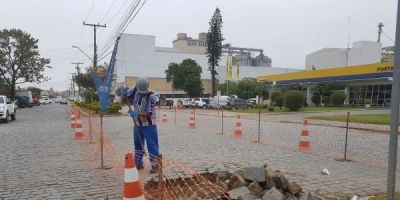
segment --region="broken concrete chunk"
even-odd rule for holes
[[[237,199],[245,196],[249,194],[250,194],[250,192],[248,188],[244,186],[237,188],[229,191],[228,193],[230,198]]]
[[[283,200],[284,196],[277,188],[273,187],[269,190],[263,195],[262,200]]]
[[[266,181],[265,176],[266,176],[266,172],[265,168],[261,167],[249,167],[244,169],[244,178],[247,180],[260,182],[264,182]]]

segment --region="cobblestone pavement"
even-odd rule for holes
[[[70,124],[69,106],[55,104],[49,105],[17,110],[17,120],[6,124],[0,122],[0,199],[65,199],[102,199],[109,194],[114,193],[113,188],[101,187],[95,179],[91,170],[83,164],[81,154],[80,145],[78,141],[73,140],[73,130],[69,128]]]
[[[310,127],[311,134],[316,135],[311,137],[312,148],[318,150],[305,153],[297,151],[298,135],[303,126],[296,124],[288,124],[268,122],[262,124],[263,139],[261,144],[254,143],[256,125],[254,121],[243,119],[244,135],[249,134],[241,139],[232,137],[234,126],[234,117],[226,117],[225,122],[224,134],[221,135],[220,119],[209,115],[196,115],[196,129],[186,128],[190,113],[183,111],[177,113],[177,125],[174,124],[174,112],[165,111],[168,117],[168,123],[159,122],[159,138],[161,151],[166,158],[176,160],[185,164],[200,172],[208,170],[234,170],[241,166],[260,166],[267,164],[270,168],[282,170],[293,180],[299,181],[304,188],[310,190],[325,194],[346,195],[359,194],[366,195],[385,191],[386,185],[386,169],[376,163],[368,163],[357,160],[352,151],[350,155],[354,160],[350,162],[339,162],[319,152],[319,148],[325,147],[328,143],[329,138],[324,137],[344,131],[342,129],[333,127],[324,127],[321,131],[320,127],[314,126]],[[132,137],[130,132],[132,124],[129,117],[119,117],[115,118],[107,118],[106,123],[109,136],[113,138],[114,146],[121,152],[131,147]],[[356,145],[365,146],[363,153],[367,154],[377,151],[383,151],[374,154],[384,154],[384,150],[374,146],[374,139],[378,140],[384,135],[357,131],[363,141]],[[319,172],[325,167],[333,174],[325,176]],[[288,144],[294,147],[289,149]],[[125,129],[127,133],[120,131]]]
[[[105,165],[113,168],[109,170],[98,170],[99,162],[99,120],[94,116],[91,121],[94,144],[89,144],[88,119],[82,119],[86,130],[84,142],[74,140],[69,118],[69,106],[49,105],[18,110],[17,120],[8,124],[0,123],[0,199],[102,199],[106,197],[120,199],[122,191],[122,181],[121,166],[126,152],[132,150],[132,121],[128,116],[104,117],[105,136]],[[242,139],[231,137],[235,123],[234,113],[226,113],[224,135],[221,134],[220,117],[204,114],[196,116],[196,129],[187,128],[189,113],[185,111],[177,112],[177,125],[174,124],[174,112],[167,111],[168,123],[158,122],[160,146],[164,158],[176,161],[199,172],[222,170],[233,171],[244,166],[260,166],[267,164],[269,169],[280,169],[292,180],[297,180],[305,189],[328,195],[350,195],[356,193],[365,195],[384,191],[386,186],[386,171],[384,167],[358,160],[356,156],[352,162],[338,162],[320,152],[329,138],[323,138],[324,135],[343,134],[343,129],[332,127],[310,126],[312,145],[310,153],[296,151],[297,140],[295,138],[303,126],[296,124],[290,124],[271,121],[262,123],[261,144],[254,143],[256,136],[257,125],[252,116],[243,118],[244,134]],[[351,131],[351,134],[359,134],[367,142],[358,144],[372,149],[366,153],[376,151],[380,154],[385,154],[381,147],[373,144],[373,140],[385,140],[386,135],[367,132]],[[324,177],[319,171],[323,168],[328,168],[332,174]],[[149,177],[146,170],[140,172],[142,179]]]
[[[294,114],[263,115],[260,124],[260,142],[269,145],[279,147],[284,147],[291,150],[297,151],[297,147],[300,139],[300,132],[305,127],[300,123],[308,113]],[[347,156],[356,161],[364,163],[367,165],[379,167],[383,169],[387,169],[388,141],[389,137],[387,132],[366,131],[350,129],[348,136]],[[342,123],[339,127],[333,126],[315,125],[313,120],[308,121],[312,124],[307,127],[310,133],[311,150],[306,153],[321,155],[333,158],[344,157],[344,149],[346,130],[342,127],[346,124]],[[196,126],[203,129],[217,133],[222,133],[222,123],[221,112],[213,111],[196,110]],[[244,132],[243,137],[252,141],[258,141],[258,115],[252,114],[242,114],[241,121]],[[233,134],[235,126],[236,113],[228,112],[224,112],[224,133]],[[177,124],[188,124],[190,110],[181,110],[177,115]],[[357,111],[358,113],[387,112],[383,110],[368,110],[366,111]],[[174,112],[165,110],[168,114],[170,120],[175,121]],[[343,114],[347,111],[337,111],[335,112],[326,112],[332,114]],[[349,124],[354,126],[354,123]]]

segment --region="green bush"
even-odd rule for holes
[[[330,99],[330,97],[328,96],[324,96],[322,99],[322,104],[323,102],[324,106],[330,105],[331,104]]]
[[[95,111],[97,114],[100,110],[100,107],[99,102],[93,101],[95,102],[89,103],[87,103],[83,106],[90,110]]]
[[[120,112],[118,111],[122,109],[122,108],[121,104],[117,103],[112,103],[108,108],[108,113],[114,114]]]
[[[272,103],[276,103],[276,99],[281,96],[282,96],[282,93],[280,92],[272,92],[271,95],[271,101]]]
[[[304,94],[303,93],[299,91],[293,90],[294,91],[289,91],[284,94],[284,103],[285,107],[286,107],[291,111],[296,111],[300,109],[300,108],[304,106],[305,98]]]
[[[317,106],[319,106],[321,103],[321,98],[319,94],[313,94],[313,96],[311,98],[312,103],[313,103]]]
[[[98,96],[94,91],[88,90],[86,91],[83,92],[83,97],[87,103],[88,101],[89,103],[93,101],[94,102],[99,101],[99,97]]]
[[[281,96],[277,97],[275,101],[275,105],[279,107],[280,109],[281,111],[281,109],[284,104],[284,96]]]
[[[342,106],[344,103],[346,96],[344,92],[340,91],[335,91],[335,92],[331,94],[330,99],[333,105],[336,106]]]
[[[257,104],[252,107],[256,109],[262,108],[260,109],[267,109],[268,107],[268,105],[266,104]]]
[[[274,108],[273,107],[269,107],[268,110],[268,111],[273,112],[274,110]]]

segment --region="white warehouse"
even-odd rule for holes
[[[382,48],[382,44],[379,42],[365,41],[353,42],[353,47],[348,49],[346,48],[324,48],[310,54],[306,55],[306,70],[310,70],[317,69],[337,67],[344,66],[352,66],[356,65],[377,63],[381,61]]]

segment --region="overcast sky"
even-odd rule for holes
[[[226,43],[242,47],[262,48],[267,56],[271,57],[273,67],[284,67],[304,69],[305,61],[305,55],[324,47],[346,47],[349,30],[348,19],[350,15],[350,42],[362,40],[377,41],[377,24],[382,21],[385,25],[384,31],[388,36],[383,36],[382,41],[384,46],[392,45],[395,33],[396,1],[392,0],[148,0],[142,9],[124,33],[148,34],[156,36],[156,46],[172,47],[172,42],[178,32],[185,32],[196,38],[199,32],[206,32],[208,28],[208,23],[216,7],[221,9],[223,20],[223,32]],[[52,87],[56,90],[64,90],[68,88],[70,73],[75,72],[71,62],[84,62],[86,67],[92,62],[76,49],[71,48],[71,45],[79,45],[88,55],[93,56],[93,28],[81,25],[84,20],[89,23],[107,23],[107,28],[98,28],[98,44],[100,49],[106,41],[128,7],[127,5],[134,0],[0,0],[1,9],[0,16],[0,29],[16,28],[24,30],[39,40],[39,49],[43,56],[51,59],[53,68],[45,73],[53,79],[39,86],[45,89]]]

